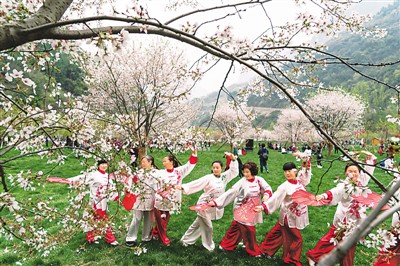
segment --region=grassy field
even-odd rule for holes
[[[30,251],[18,241],[7,241],[2,238],[0,242],[0,265],[16,265],[20,261],[24,265],[236,265],[282,265],[282,249],[271,260],[265,257],[255,258],[248,256],[243,248],[230,252],[218,250],[209,252],[201,246],[200,239],[194,246],[184,247],[179,244],[179,240],[196,216],[195,212],[188,209],[189,206],[194,205],[201,193],[183,197],[182,213],[178,215],[172,215],[168,229],[168,234],[172,244],[168,247],[164,247],[158,241],[151,241],[142,245],[147,248],[147,253],[138,256],[134,254],[133,250],[123,245],[112,247],[101,240],[99,244],[88,244],[85,240],[85,234],[78,229],[72,233],[73,237],[68,243],[64,243],[47,257],[43,257]],[[310,225],[302,230],[303,240],[302,263],[307,266],[305,252],[314,247],[317,242],[328,230],[328,226],[332,221],[336,206],[325,206],[323,207],[309,207]],[[314,193],[320,193],[335,186],[334,180],[339,176],[343,176],[345,163],[334,159],[340,155],[335,153],[329,158],[325,155],[324,168],[319,169],[313,160],[313,177],[307,190]],[[17,191],[14,187],[13,192],[33,199],[38,198],[52,198],[52,204],[58,208],[63,209],[68,205],[67,196],[70,191],[67,185],[41,182],[41,186],[32,192]],[[285,180],[282,169],[282,164],[289,161],[295,161],[293,156],[275,151],[270,151],[269,162],[269,173],[260,174],[271,186],[274,190]],[[228,147],[213,146],[211,151],[198,151],[199,163],[189,176],[184,179],[184,183],[198,178],[211,172],[211,161],[218,159],[223,160],[223,153]],[[118,242],[124,243],[128,225],[131,220],[131,215],[115,202],[110,202],[109,214],[120,229],[114,229]],[[15,161],[6,165],[5,175],[27,169],[49,171],[55,166],[48,165],[35,156],[30,156]],[[214,221],[214,240],[217,246],[232,222],[232,205],[227,205],[224,216],[220,221]],[[70,177],[78,174],[83,168],[75,158],[68,158],[66,164],[56,167],[51,171],[51,175],[62,177]],[[262,241],[265,235],[276,223],[278,219],[278,212],[268,216],[264,216],[264,222],[256,226],[258,243]],[[358,245],[356,254],[355,265],[372,265],[376,251]],[[392,178],[382,170],[376,169],[375,176],[386,185]],[[243,162],[252,161],[259,162],[256,152],[249,152],[241,158]],[[161,167],[162,158],[168,153],[161,151],[155,151],[151,153],[156,159],[156,164]],[[186,162],[189,157],[189,153],[177,155],[182,162]],[[58,231],[55,220],[48,226],[51,231]],[[374,190],[379,191],[372,180],[369,186]],[[237,178],[228,185],[232,185],[239,179]],[[300,161],[295,163],[300,166]],[[331,165],[330,160],[334,160]]]

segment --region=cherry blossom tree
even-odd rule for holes
[[[318,138],[314,132],[313,126],[300,110],[296,109],[283,109],[280,116],[279,116],[273,131],[272,130],[272,135],[275,136],[276,141],[293,143],[304,142],[316,141]]]
[[[240,109],[233,107],[231,103],[225,102],[221,102],[217,107],[214,114],[213,113],[212,123],[221,133],[222,138],[221,140],[231,145],[231,150],[233,150],[233,143],[242,143],[245,136],[244,134],[253,128],[251,123],[253,115],[245,107],[241,107]]]
[[[316,123],[335,140],[346,140],[353,137],[356,129],[360,129],[362,126],[363,116],[366,106],[361,100],[356,97],[342,91],[336,89],[331,91],[323,91],[317,94],[308,100],[307,100],[306,104],[312,117]],[[328,141],[328,146],[329,148],[328,155],[330,155],[332,148],[332,143]]]
[[[188,80],[196,79],[198,74],[195,69],[189,71],[183,54],[178,49],[159,39],[145,46],[142,44],[137,47],[126,45],[123,51],[102,58],[94,57],[90,64],[86,65],[89,76],[89,94],[83,97],[83,101],[87,103],[93,112],[105,112],[109,114],[117,113],[124,116],[124,120],[119,122],[125,126],[127,135],[123,139],[128,140],[131,135],[131,145],[139,147],[140,155],[144,155],[146,146],[150,139],[156,139],[160,132],[169,127],[171,132],[175,132],[180,128],[188,128],[196,115],[196,106],[188,103],[187,96],[190,92],[191,87]]]

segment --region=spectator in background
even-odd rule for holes
[[[323,167],[321,163],[321,162],[323,158],[321,147],[320,149],[319,147],[316,153],[317,168],[323,168]]]
[[[381,157],[382,156],[384,152],[384,148],[385,148],[383,143],[381,143],[379,148],[378,153]]]
[[[389,145],[386,150],[387,156],[388,158],[389,156],[389,158],[394,156],[394,149],[392,145]]]
[[[292,143],[291,150],[293,153],[296,153],[298,149],[297,148],[294,143]]]
[[[262,143],[260,147],[258,152],[260,164],[260,172],[263,173],[263,169],[265,169],[266,172],[269,173],[268,168],[267,162],[268,160],[269,152],[267,148],[266,148],[264,143]]]
[[[394,157],[395,156],[391,155],[387,157],[384,162],[384,168],[387,170],[392,170],[394,167]]]
[[[336,155],[339,151],[338,146],[335,145],[334,148],[334,152]]]
[[[237,144],[235,142],[233,145],[233,155],[235,156],[239,156]]]
[[[375,155],[368,151],[363,150],[359,153],[366,155],[366,157],[364,161],[365,165],[364,166],[364,170],[370,174],[373,175],[376,163],[377,163],[376,159],[378,158]]]

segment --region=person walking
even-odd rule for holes
[[[259,149],[258,153],[260,165],[260,172],[263,173],[263,169],[265,169],[266,173],[269,173],[268,169],[268,165],[267,163],[269,155],[269,151],[268,150],[265,146],[267,146],[263,143],[262,143]]]

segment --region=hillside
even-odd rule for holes
[[[387,29],[387,36],[383,39],[375,38],[363,38],[362,36],[346,34],[328,42],[329,52],[348,58],[353,62],[364,63],[387,62],[395,62],[400,60],[400,28],[399,17],[400,13],[399,0],[391,5],[382,9],[374,17],[369,26],[371,27],[375,26]],[[397,93],[389,88],[385,86],[364,77],[351,71],[346,66],[331,65],[324,71],[318,71],[319,79],[327,86],[338,86],[342,87],[350,92],[360,95],[369,105],[369,109],[366,115],[366,121],[377,121],[394,112],[394,107],[390,102],[390,97],[397,97]],[[400,84],[400,65],[396,64],[385,68],[370,66],[356,66],[355,68],[373,78],[381,80],[388,83],[393,86]]]
[[[373,17],[368,26],[373,27],[385,28],[388,35],[384,38],[365,38],[359,35],[342,34],[338,37],[327,42],[329,48],[328,52],[349,58],[351,62],[364,63],[387,62],[395,62],[400,60],[400,28],[399,17],[400,9],[399,0],[392,4],[383,8]],[[350,71],[348,67],[336,65],[329,65],[326,69],[316,72],[320,81],[321,81],[327,86],[341,87],[349,92],[360,95],[368,104],[368,110],[365,117],[368,129],[375,130],[379,120],[385,119],[386,115],[390,114],[392,115],[397,113],[396,108],[390,101],[390,97],[397,97],[397,93],[393,90],[372,80]],[[248,102],[248,106],[260,108],[275,108],[274,112],[259,112],[259,117],[257,117],[258,125],[270,129],[279,114],[279,109],[286,108],[290,105],[286,99],[281,99],[273,93],[269,97],[264,97],[250,96]],[[375,79],[381,80],[394,86],[400,83],[400,64],[395,64],[390,67],[383,68],[375,66],[355,66],[356,69]],[[201,99],[205,103],[203,111],[206,113],[217,98],[217,93],[213,93]],[[236,91],[246,84],[236,84],[228,88],[232,95],[236,95]],[[300,91],[299,100],[302,101],[309,96],[306,91]]]

